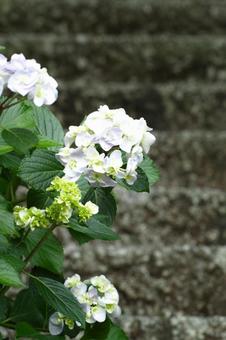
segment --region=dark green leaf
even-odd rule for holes
[[[66,288],[65,288],[63,284],[57,281],[53,280],[49,278],[39,277],[33,277],[34,283],[38,290],[38,291],[45,301],[57,311],[61,313],[67,317],[75,321],[79,321],[84,328],[85,325],[85,315],[80,305],[70,291]]]
[[[50,184],[54,177],[59,176],[61,177],[63,174],[62,170],[63,168],[62,166],[57,160],[54,152],[47,150],[35,150],[30,157],[26,157],[21,163],[19,170],[19,175],[23,181],[29,185],[33,188],[37,190],[45,190]]]
[[[4,110],[0,118],[0,129],[5,129],[20,128],[31,129],[35,127],[35,123],[34,119],[32,115],[32,110],[29,106],[27,101],[26,101],[16,104],[9,108]]]
[[[33,104],[32,110],[33,116],[36,123],[36,128],[37,126],[38,133],[42,138],[42,140],[51,141],[57,143],[57,145],[63,145],[64,132],[62,127],[59,121],[58,120],[47,107],[38,107],[34,105]],[[51,146],[56,146],[54,145],[48,145]]]
[[[0,155],[6,154],[12,151],[13,151],[13,147],[7,144],[2,137],[1,133],[0,136]]]
[[[88,328],[87,329],[84,335],[81,340],[128,340],[128,338],[122,329],[116,325],[112,323],[108,318],[104,323],[96,323]]]
[[[79,187],[79,190],[80,188],[82,194],[82,198],[84,198],[91,187],[88,181],[87,181],[82,175],[76,183]]]
[[[94,218],[89,219],[84,225],[80,224],[76,218],[71,218],[70,222],[68,225],[69,228],[76,232],[78,232],[87,236],[92,239],[111,240],[117,240],[118,236],[110,227],[105,225],[99,221]],[[73,236],[73,231],[72,234]]]
[[[150,158],[146,156],[142,162],[139,166],[144,172],[146,175],[148,179],[148,181],[150,186],[152,185],[158,181],[160,176],[159,175],[159,171],[155,164],[154,163]]]
[[[85,202],[90,201],[98,205],[99,209],[99,213],[100,214],[96,215],[96,219],[100,219],[100,223],[101,222],[107,225],[112,225],[114,221],[116,214],[117,210],[117,206],[113,195],[108,189],[100,188],[91,188],[86,195],[84,199]]]
[[[50,234],[33,256],[31,261],[33,265],[39,266],[55,273],[61,273],[63,266],[64,255],[63,252],[63,248],[59,241],[58,241],[54,235]],[[47,230],[37,229],[29,234],[26,239],[25,242],[27,250],[30,252],[45,234]]]
[[[4,296],[1,296],[0,299],[0,322],[1,322],[7,318],[7,315],[9,310],[10,302],[9,304],[9,299]]]
[[[0,206],[0,233],[4,235],[5,236],[13,236],[17,235],[17,231],[15,226],[13,214],[10,212],[6,210],[6,208],[1,205]]]
[[[122,186],[128,190],[139,192],[149,192],[149,183],[148,179],[146,175],[142,169],[138,168],[137,171],[137,178],[136,182],[132,185],[128,185],[124,180],[118,180],[118,183]]]
[[[21,159],[16,153],[12,152],[1,156],[0,157],[0,164],[4,166],[3,167],[11,170],[16,173],[20,165]]]
[[[20,153],[25,154],[26,154],[28,150],[35,146],[38,142],[38,138],[37,137],[34,133],[27,129],[21,128],[12,128],[14,129],[3,130],[2,132],[2,136],[5,141],[8,145],[12,146],[14,150]]]
[[[21,322],[16,325],[16,335],[17,339],[29,339],[27,338],[38,340],[49,340],[53,339],[58,340],[62,340],[65,338],[60,336],[43,335],[41,334],[37,331],[29,324],[25,322]]]
[[[6,259],[1,256],[0,261],[0,283],[4,285],[9,286],[19,287],[23,286],[23,284],[16,269],[12,266],[11,261],[6,260]]]
[[[34,206],[40,209],[44,209],[52,203],[53,199],[50,195],[50,193],[48,193],[45,191],[39,191],[32,189],[31,188],[28,192],[27,199],[27,206],[30,207]]]

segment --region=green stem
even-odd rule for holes
[[[31,251],[25,259],[24,261],[24,265],[23,269],[25,268],[27,264],[36,252],[41,246],[48,237],[49,235],[56,227],[55,225],[52,225],[46,232],[44,235],[39,241],[36,245]]]
[[[21,238],[19,242],[17,243],[16,248],[20,246],[21,244],[26,238],[30,232],[31,230],[29,227],[24,233]]]

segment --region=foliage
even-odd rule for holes
[[[39,105],[39,96],[32,92],[34,88],[29,88],[28,96],[32,94],[33,103],[21,95],[18,83],[18,75],[13,74],[15,79],[11,79],[11,91],[16,92],[16,96],[0,97],[0,326],[14,329],[18,338],[53,339],[53,335],[49,334],[48,321],[54,313],[58,313],[59,320],[55,320],[57,325],[64,324],[64,330],[54,339],[65,339],[65,334],[73,336],[83,331],[82,339],[117,340],[124,340],[128,338],[109,316],[113,307],[105,301],[105,306],[110,311],[105,320],[90,325],[84,311],[84,303],[79,303],[78,290],[86,285],[87,295],[89,291],[89,283],[84,284],[79,279],[71,290],[64,283],[63,270],[64,254],[62,245],[53,232],[57,228],[67,228],[75,241],[81,244],[97,239],[111,241],[120,238],[112,227],[117,211],[117,206],[113,188],[117,184],[125,189],[140,192],[148,192],[150,186],[156,182],[159,176],[157,168],[147,155],[141,155],[141,148],[132,156],[139,159],[134,168],[132,165],[132,180],[127,176],[128,166],[121,158],[121,153],[113,153],[122,168],[117,168],[111,155],[105,149],[106,141],[100,140],[102,156],[107,158],[107,179],[102,187],[91,181],[90,173],[80,172],[76,181],[70,182],[67,176],[68,171],[63,160],[65,156],[64,132],[60,123],[47,107]],[[115,307],[118,303],[117,294],[108,281],[102,277],[103,285],[106,284],[106,297],[111,293],[116,297]],[[10,287],[21,288],[15,300],[6,297],[5,294]],[[100,297],[103,292],[99,286],[93,283],[92,289],[101,290]],[[42,103],[48,103],[48,98],[44,95]],[[92,137],[96,133],[91,121]],[[99,169],[95,158],[90,161]],[[131,152],[127,150],[126,163]],[[36,91],[41,78],[35,84]],[[9,78],[9,74],[4,82],[4,87]],[[44,81],[41,86],[45,89],[46,84]],[[91,307],[95,313],[95,303]],[[143,142],[146,148],[149,142]],[[96,310],[96,321],[99,315]],[[56,89],[54,82],[52,91]],[[85,168],[89,167],[86,161]],[[107,188],[106,183],[111,183]]]

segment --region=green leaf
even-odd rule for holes
[[[19,171],[19,175],[23,181],[29,185],[33,188],[37,190],[45,190],[50,184],[54,177],[63,175],[62,169],[63,169],[62,165],[58,162],[53,151],[45,150],[35,150],[31,156],[25,157],[20,166]]]
[[[25,321],[32,324],[32,325],[41,327],[44,323],[45,321],[46,305],[45,303],[38,293],[36,293],[36,289],[34,288],[29,287],[29,289],[25,289],[20,291],[18,295],[17,293],[16,299],[13,306],[12,315],[12,319],[17,322],[21,321]],[[42,306],[39,305],[42,304]]]
[[[9,108],[4,110],[0,117],[0,129],[5,129],[20,128],[31,129],[35,127],[35,123],[34,118],[32,115],[32,110],[30,106],[28,105],[29,101],[25,101],[17,104]]]
[[[31,261],[33,265],[39,266],[48,270],[55,273],[60,273],[62,272],[64,256],[63,252],[63,248],[59,241],[58,241],[54,235],[50,234],[33,256]],[[29,253],[31,251],[44,235],[47,230],[37,229],[29,234],[25,241],[25,245]]]
[[[19,339],[25,339],[30,338],[38,340],[49,340],[53,339],[58,340],[62,340],[65,338],[61,336],[42,335],[37,331],[29,324],[25,322],[21,322],[16,325],[16,338]]]
[[[128,340],[128,338],[124,332],[121,328],[114,324],[108,319],[103,323],[96,323],[88,328],[87,329],[84,335],[81,340]]]
[[[63,129],[59,121],[58,120],[47,107],[40,107],[40,108],[32,104],[33,105],[32,109],[32,113],[36,124],[37,129],[42,141],[46,140],[47,141],[54,143],[55,141],[55,145],[47,145],[44,147],[49,147],[57,145],[63,145],[64,133]]]
[[[1,255],[0,262],[0,283],[7,286],[19,287],[23,286],[23,284],[20,278],[18,273],[14,267],[12,265],[10,259],[8,262],[5,257],[3,259]]]
[[[4,130],[2,132],[2,136],[6,143],[13,147],[14,150],[20,153],[25,154],[26,154],[28,150],[35,146],[38,142],[38,138],[37,137],[34,133],[27,129],[21,128],[12,128],[14,129]]]
[[[47,303],[51,306],[57,311],[61,313],[67,317],[75,321],[79,321],[84,328],[85,325],[85,314],[81,308],[80,304],[77,301],[71,292],[66,288],[65,288],[63,284],[59,282],[49,278],[39,277],[32,276],[34,281],[35,286],[36,286],[39,293]]]
[[[137,179],[133,185],[129,185],[123,180],[117,180],[117,181],[120,185],[128,190],[129,190],[137,192],[149,192],[149,183],[148,178],[142,169],[138,167],[137,172]]]
[[[100,214],[96,215],[96,219],[98,219],[103,223],[107,225],[112,225],[114,221],[116,215],[117,209],[117,207],[114,196],[112,194],[109,190],[110,189],[98,188],[91,188],[86,195],[83,200],[85,204],[85,202],[90,201],[98,205],[99,209],[99,213]]]
[[[6,208],[1,205],[0,206],[0,233],[5,236],[7,237],[10,236],[15,236],[17,235],[17,231],[15,226],[13,214],[5,209]]]
[[[44,137],[38,135],[38,139],[39,139],[37,146],[37,148],[41,148],[45,149],[47,148],[58,147],[62,145],[57,142],[53,140],[50,140]]]
[[[80,176],[79,180],[75,183],[79,186],[79,188],[82,194],[82,195],[83,200],[89,190],[92,188],[93,189],[90,185],[88,181],[83,177],[85,176]]]
[[[17,172],[18,169],[20,165],[21,159],[16,153],[10,152],[12,153],[10,153],[0,156],[0,164],[5,168],[12,170],[13,172]]]
[[[159,171],[155,164],[154,163],[150,158],[146,156],[142,162],[139,166],[142,169],[146,175],[148,179],[149,184],[150,186],[157,182],[159,180],[160,174],[159,176]]]
[[[29,208],[33,206],[34,206],[40,209],[44,209],[50,205],[53,201],[53,199],[50,195],[50,193],[48,193],[45,191],[40,191],[32,189],[31,188],[28,192],[27,197],[27,205]]]
[[[0,133],[0,155],[6,154],[12,151],[13,151],[13,147],[7,144],[2,137]]]
[[[7,315],[9,310],[10,302],[9,304],[9,299],[4,296],[1,296],[0,299],[0,322],[1,322],[7,318]]]
[[[94,218],[90,218],[85,224],[81,225],[75,217],[71,218],[69,223],[68,226],[71,230],[72,235],[76,238],[76,234],[73,234],[73,231],[78,232],[87,236],[88,236],[88,240],[90,239],[111,240],[117,240],[118,236],[110,227],[105,225],[99,221]]]

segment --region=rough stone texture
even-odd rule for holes
[[[226,126],[226,115],[222,113],[226,111],[226,82],[213,83],[193,82],[173,82],[161,84],[155,84],[150,82],[145,84],[136,82],[124,83],[103,83],[91,82],[85,78],[75,81],[61,82],[59,100],[56,104],[56,112],[60,115],[64,112],[63,119],[65,126],[79,124],[83,118],[85,114],[91,112],[101,105],[106,104],[113,108],[124,107],[129,113],[135,117],[145,117],[149,125],[158,130],[168,130],[177,131],[181,129],[200,129],[225,130]]]
[[[184,132],[176,133],[162,132],[157,135],[157,143],[153,145],[150,151],[150,156],[155,160],[160,168],[161,178],[161,185],[166,184],[167,186],[180,185],[184,186],[213,187],[222,189],[226,189],[226,174],[225,170],[226,164],[226,151],[225,147],[226,139],[226,133],[224,132],[197,131],[193,132],[189,131],[182,131]]]
[[[121,304],[126,315],[163,315],[167,313],[175,312],[179,311],[186,315],[226,315],[225,307],[226,297],[223,293],[224,289],[226,276],[226,246],[192,246],[188,245],[163,247],[162,245],[154,244],[153,246],[131,241],[129,245],[122,244],[122,241],[118,241],[113,244],[96,241],[80,248],[72,244],[65,251],[65,274],[69,275],[75,272],[82,272],[84,277],[103,273],[110,277],[119,290],[121,298]]]
[[[159,0],[82,0],[47,0],[25,0],[0,0],[1,14],[0,31],[7,33],[9,29],[12,32],[24,31],[43,32],[53,31],[57,33],[88,32],[115,34],[140,32],[151,33],[168,32],[180,34],[185,33],[195,34],[203,32],[220,33],[224,33],[226,17],[225,2],[222,0],[213,1],[209,0],[173,0],[169,1]]]
[[[147,317],[125,317],[123,320],[124,327],[130,335],[130,340],[135,340],[139,339],[146,340],[224,340],[226,337],[226,318],[218,316],[214,317],[195,317],[183,316],[179,314],[175,314],[170,317],[153,317],[155,316]]]
[[[38,35],[30,34],[18,34],[14,34],[0,35],[1,43],[7,46],[7,51],[9,55],[12,51],[22,51],[28,56],[36,58],[49,68],[52,74],[59,78],[70,79],[87,76],[92,81],[119,81],[127,82],[133,80],[138,80],[143,83],[151,80],[161,82],[172,80],[191,79],[193,78],[213,81],[220,80],[226,80],[226,61],[225,57],[226,53],[226,42],[224,37],[218,37],[213,39],[211,36],[188,36],[166,35],[154,36],[142,35],[98,36],[79,34],[81,35],[61,35],[57,36],[53,34]]]
[[[115,194],[118,204],[118,211],[115,226],[122,238],[124,244],[129,245],[130,242],[142,244],[147,248],[156,244],[160,244],[169,246],[173,244],[181,245],[185,244],[196,245],[202,244],[209,245],[226,245],[226,194],[218,190],[177,188],[156,187],[151,190],[151,194],[145,194],[129,193],[122,190],[116,192]]]

